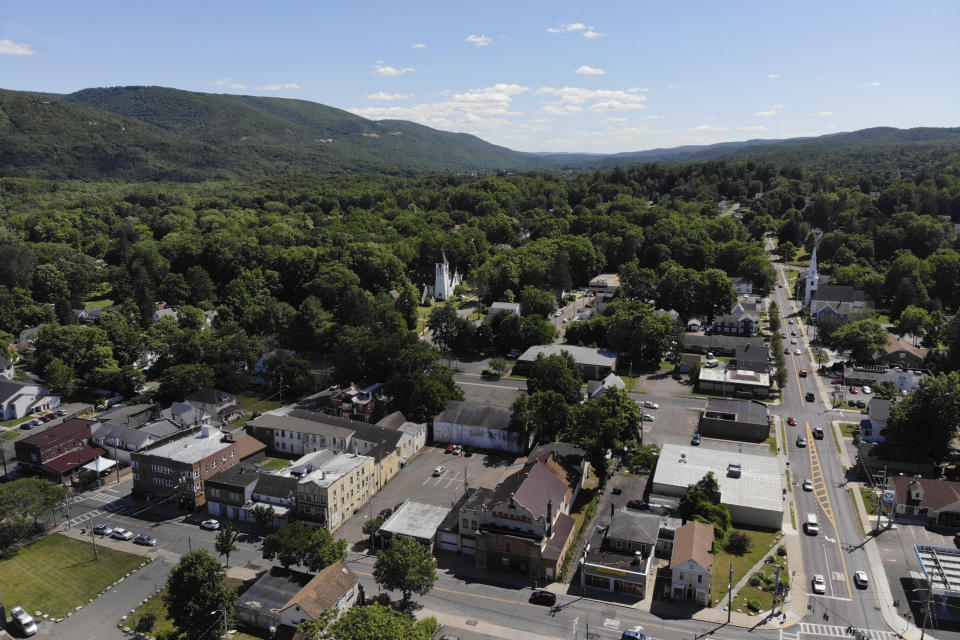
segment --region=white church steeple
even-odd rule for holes
[[[817,250],[816,245],[812,251],[810,264],[806,278],[805,289],[804,306],[809,307],[811,299],[813,295],[819,286],[820,277],[818,273],[817,260]]]

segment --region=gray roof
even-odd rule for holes
[[[150,413],[156,410],[156,405],[150,404],[137,404],[135,405],[123,406],[123,405],[108,409],[98,414],[97,418],[103,422],[121,423],[125,421],[128,417],[132,417]]]
[[[755,345],[756,344],[763,345],[763,339],[735,336],[686,334],[684,337],[684,344],[685,348],[697,347],[710,349],[717,348],[721,348],[734,351],[743,346],[749,344]]]
[[[891,404],[890,400],[875,397],[870,400],[868,407],[868,410],[871,417],[876,420],[888,420],[891,412]]]
[[[41,386],[34,383],[25,383],[14,381],[9,381],[0,379],[0,401],[5,400],[22,392],[24,388]]]
[[[406,421],[405,416],[399,411],[394,411],[375,423],[378,426],[395,429],[400,428]]]
[[[279,611],[313,579],[313,575],[291,570],[287,570],[280,567],[273,567],[258,578],[234,603],[235,607],[253,611],[260,615],[279,620]]]
[[[735,414],[737,422],[752,424],[768,424],[768,408],[760,403],[751,401],[726,399],[709,398],[705,411],[722,413]]]
[[[128,451],[135,451],[152,442],[156,441],[158,438],[149,433],[120,424],[104,422],[97,422],[91,428],[92,434],[95,441],[107,447],[115,446]]]
[[[494,314],[500,311],[507,311],[519,315],[520,313],[521,307],[519,303],[501,302],[494,302],[490,308],[490,313]]]
[[[206,404],[220,404],[224,402],[235,402],[235,397],[231,394],[211,388],[200,388],[186,398],[186,402],[194,401]]]
[[[292,477],[262,473],[259,476],[254,492],[262,495],[280,498],[289,498],[291,493],[295,495],[297,492],[298,478]]]
[[[209,415],[206,411],[189,404],[180,402],[173,402],[170,407],[161,411],[161,416],[167,419],[180,424],[192,426],[199,424]]]
[[[408,500],[401,505],[394,514],[383,523],[380,530],[382,534],[396,534],[423,540],[432,540],[451,508],[447,506],[442,506],[413,502]]]
[[[347,438],[354,433],[353,429],[336,423],[345,422],[352,423],[352,421],[301,410],[295,410],[288,415],[281,415],[268,412],[248,422],[248,426],[278,429],[285,429],[298,432]],[[321,415],[325,418],[322,422],[301,416],[305,414]]]
[[[459,401],[450,401],[444,411],[434,418],[435,422],[442,422],[495,429],[507,429],[511,418],[511,409],[489,405]]]
[[[852,286],[846,285],[820,285],[812,296],[812,300],[834,302],[855,302],[864,301],[867,299],[864,292],[856,289]]]
[[[769,358],[770,353],[769,348],[762,339],[756,338],[748,339],[743,343],[737,345],[736,349],[735,356],[738,361],[761,361],[766,362]]]
[[[234,466],[213,475],[206,480],[207,484],[214,483],[220,485],[242,488],[248,486],[252,483],[257,482],[262,472],[256,469],[255,465],[247,464],[239,464]]]
[[[179,432],[183,430],[177,424],[167,419],[162,419],[139,427],[138,431],[151,434],[159,438],[164,438]]]
[[[613,367],[616,361],[617,353],[609,350],[563,344],[551,344],[549,345],[537,345],[529,347],[523,354],[519,356],[518,361],[533,362],[540,353],[545,356],[558,355],[565,351],[569,352],[578,365],[587,365]]]
[[[0,356],[0,369],[3,369],[8,367],[12,365],[13,363],[8,359],[2,356]]]
[[[325,430],[311,432],[321,434],[336,435],[335,430],[342,433],[349,431],[344,437],[351,434],[354,440],[360,440],[376,445],[371,449],[362,453],[378,461],[383,457],[388,455],[398,447],[404,432],[391,428],[349,419],[318,412],[301,409],[294,409],[288,416],[298,421],[310,423]]]
[[[624,507],[614,512],[606,532],[605,537],[642,543],[646,544],[655,545],[659,534],[661,519],[660,515],[650,512],[645,512],[627,509]]]

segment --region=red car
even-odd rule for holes
[[[791,426],[796,426],[797,422],[795,418],[791,416],[787,418],[787,424]]]
[[[849,389],[850,394],[856,394],[860,392],[856,386],[851,386]]]
[[[453,452],[455,449],[456,445],[452,443],[450,444],[449,444],[445,450],[445,453],[449,454]]]
[[[838,377],[831,380],[831,384],[843,384],[843,379],[842,377]]]

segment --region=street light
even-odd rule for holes
[[[925,587],[915,588],[911,590],[914,593],[919,592],[923,592],[927,595],[924,596],[924,616],[921,622],[921,635],[920,640],[924,640],[926,623],[929,621],[930,608],[929,610],[930,592],[929,581]]]

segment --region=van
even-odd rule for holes
[[[816,514],[812,513],[807,513],[806,520],[804,525],[806,533],[810,535],[817,535],[819,532],[819,523]]]

